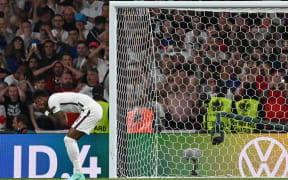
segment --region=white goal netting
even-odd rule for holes
[[[117,56],[117,177],[177,177],[198,176],[230,176],[253,177],[287,177],[288,167],[287,140],[286,125],[288,121],[288,78],[287,74],[288,62],[288,13],[281,9],[195,9],[140,8],[117,8]],[[223,116],[218,122],[217,115],[220,111],[230,116]]]

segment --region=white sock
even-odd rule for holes
[[[82,173],[80,162],[80,155],[78,145],[76,140],[66,136],[64,137],[64,141],[68,155],[73,165],[73,172],[76,173]]]

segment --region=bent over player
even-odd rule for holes
[[[80,93],[67,92],[61,93],[56,93],[50,96],[44,91],[36,90],[33,95],[33,99],[37,107],[41,112],[45,112],[45,115],[49,117],[54,123],[58,123],[61,125],[66,125],[67,121],[65,113],[70,112],[75,112],[80,114],[73,124],[66,136],[65,135],[64,141],[68,155],[73,165],[73,175],[68,180],[75,180],[77,179],[82,180],[86,179],[82,172],[80,163],[79,150],[77,142],[84,134],[90,134],[90,133],[101,119],[103,111],[101,106],[94,100],[88,96]]]

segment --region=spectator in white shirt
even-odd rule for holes
[[[25,47],[25,49],[27,49],[30,43],[33,38],[39,39],[40,37],[38,33],[33,33],[32,31],[32,27],[31,22],[27,21],[23,21],[20,25],[19,28],[16,33],[16,36],[20,36],[24,41]]]
[[[8,84],[8,86],[14,84],[18,84],[18,82],[25,79],[25,77],[26,69],[24,65],[21,66],[17,69],[15,73],[12,74],[7,76],[6,78],[5,76],[4,82]]]
[[[95,0],[87,0],[88,4],[86,5],[89,6],[85,8],[80,12],[82,13],[89,17],[94,18],[97,16],[103,15],[102,14],[102,7],[104,3],[103,1]]]
[[[97,68],[92,68],[87,71],[86,77],[84,77],[85,81],[85,85],[81,87],[80,91],[78,92],[81,93],[85,94],[91,97],[93,97],[93,96],[92,92],[94,87],[96,87],[99,83],[99,78]]]
[[[52,22],[53,26],[52,33],[53,37],[56,37],[58,41],[67,42],[68,38],[68,32],[63,29],[64,21],[63,16],[59,14],[56,14],[53,19]]]

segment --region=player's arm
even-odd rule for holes
[[[66,114],[64,112],[60,111],[59,111],[55,113],[49,113],[48,116],[53,122],[55,126],[60,127],[58,126],[62,127],[66,126],[68,121],[67,122]]]
[[[61,110],[59,101],[56,96],[53,96],[53,95],[49,98],[48,103],[48,109],[45,113],[46,117],[47,115],[49,119],[50,118],[55,126],[56,129],[65,129],[67,125],[68,119],[67,121],[66,114]]]

